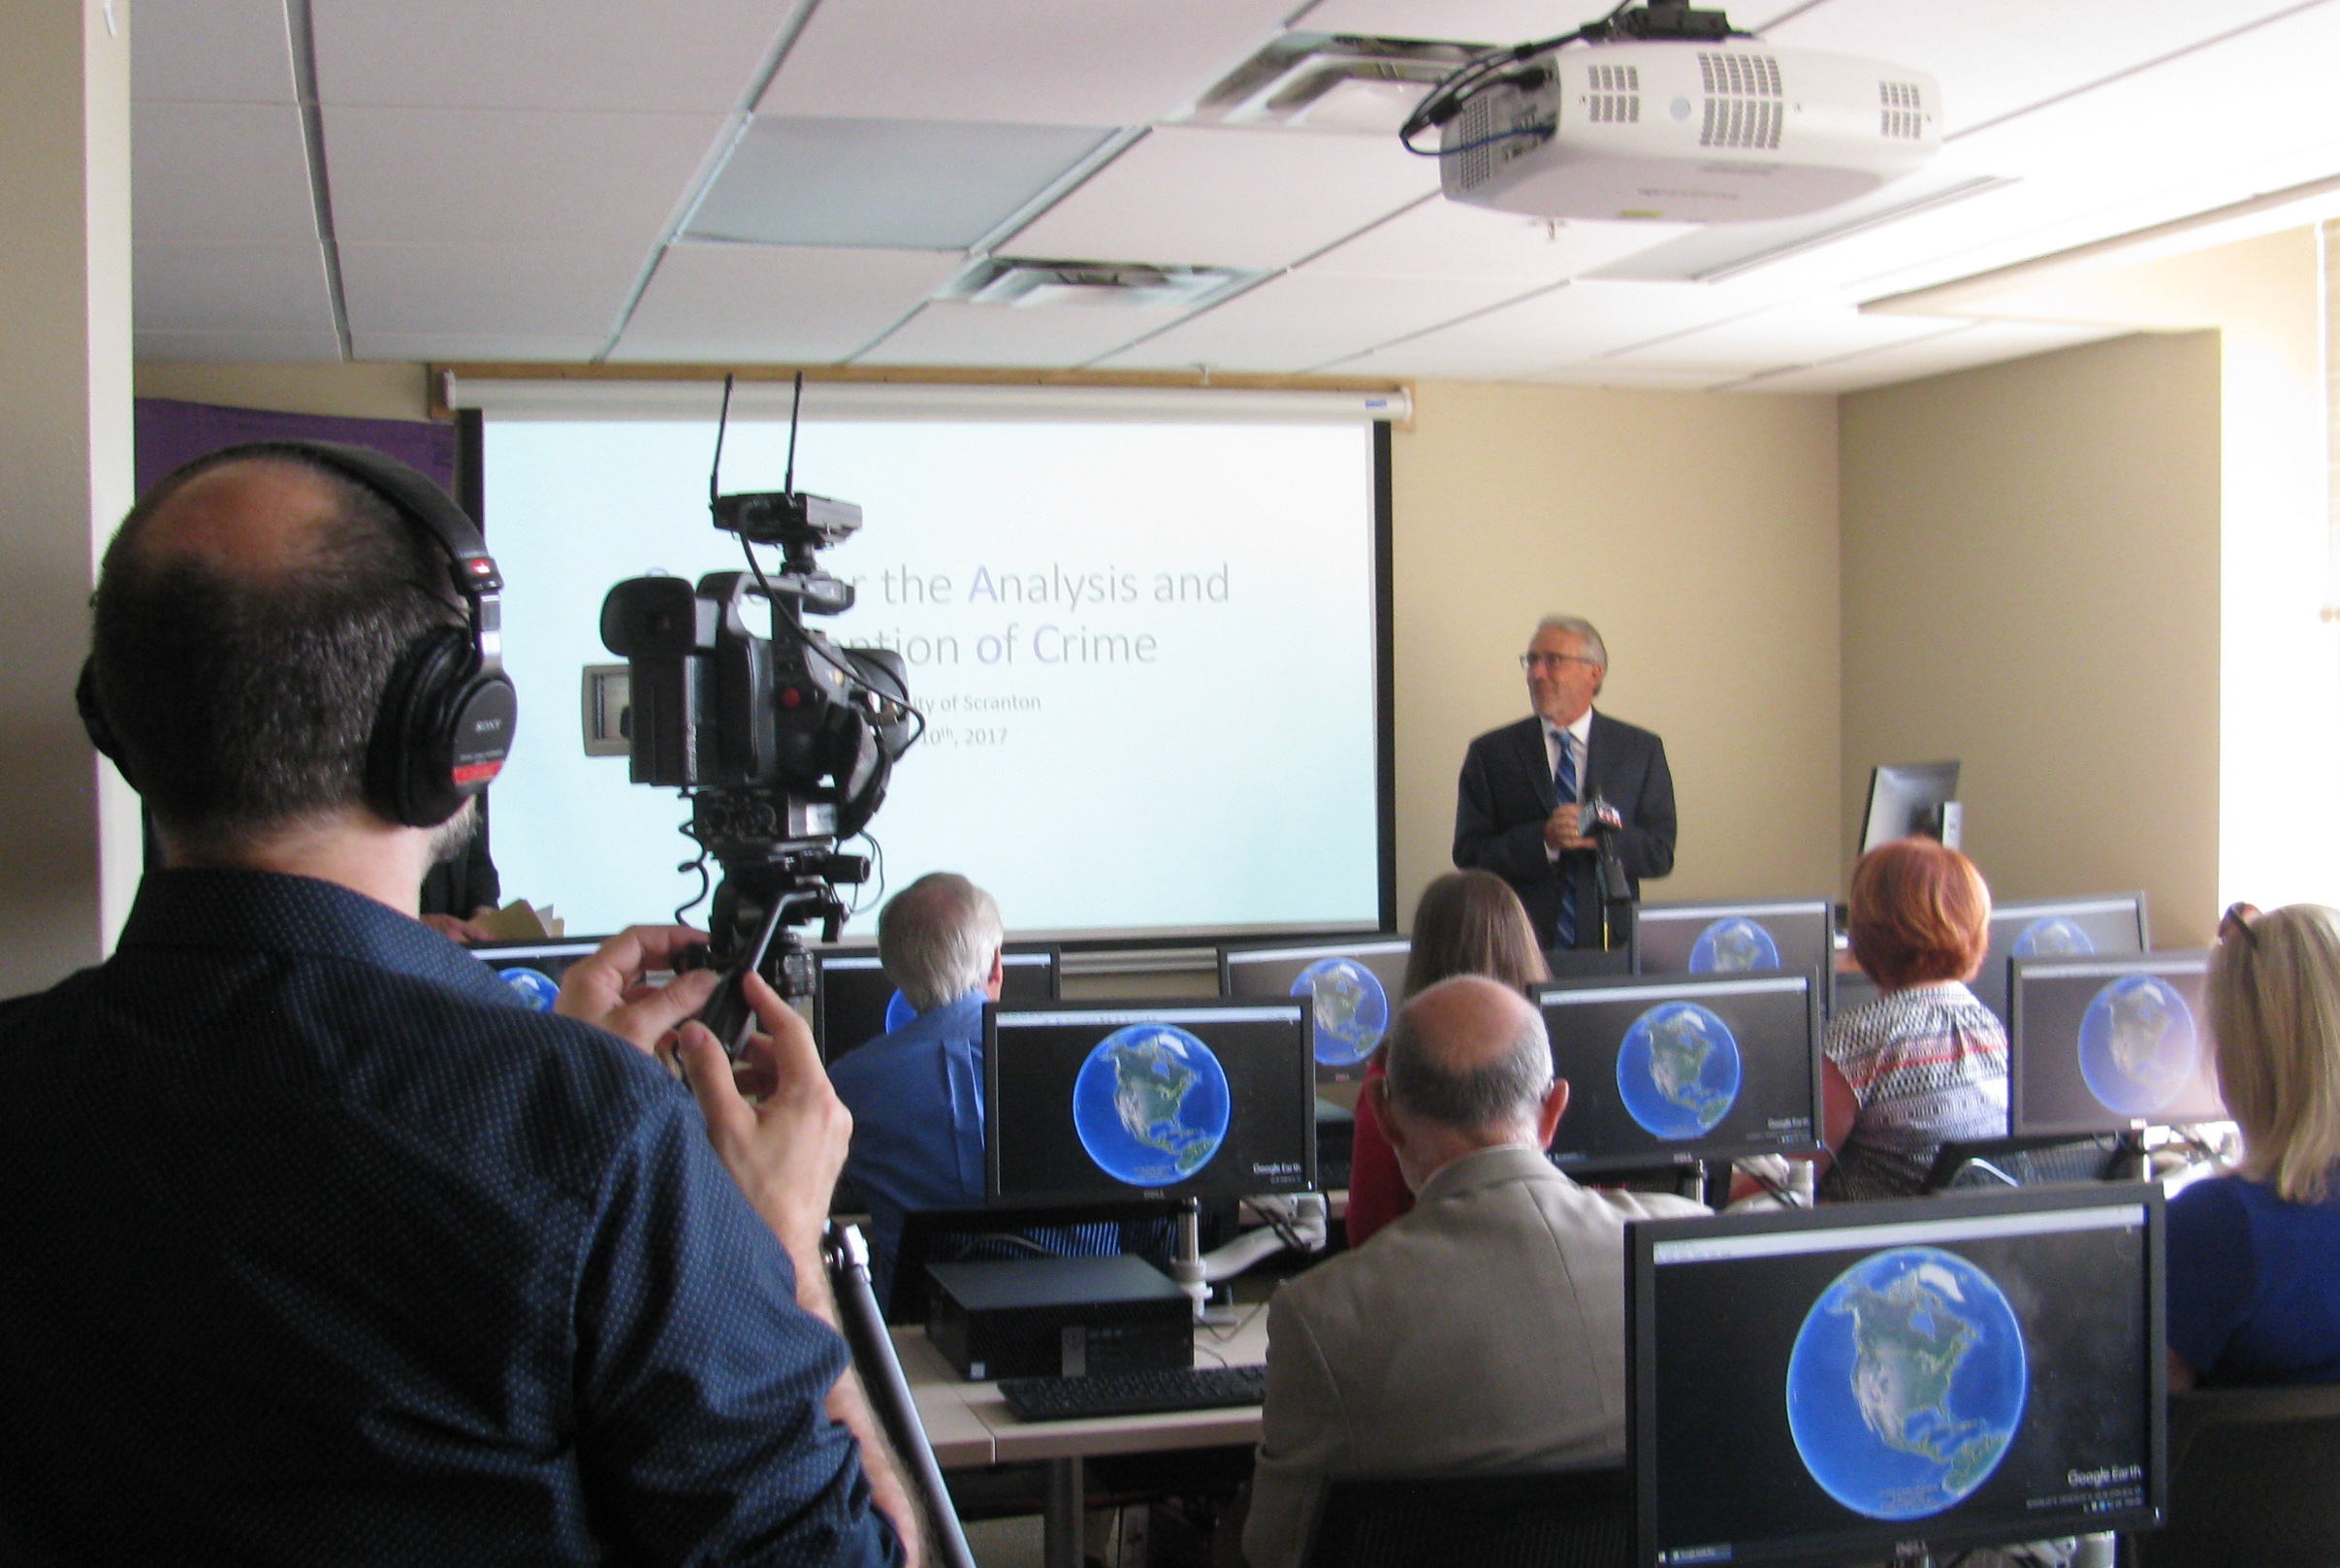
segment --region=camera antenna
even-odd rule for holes
[[[734,375],[727,372],[724,378],[716,443],[709,483],[709,498],[712,509],[720,496],[720,466],[727,421],[728,407],[733,389]]]
[[[799,369],[794,374],[788,445],[784,482],[784,493],[793,493],[793,470],[804,380],[804,373]]]

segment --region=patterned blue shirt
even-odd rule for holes
[[[590,1026],[527,1010],[486,967],[418,923],[337,884],[260,872],[180,871],[149,875],[113,959],[0,1009],[0,1560],[279,1563],[886,1563],[900,1555],[889,1526],[873,1513],[853,1441],[822,1409],[846,1358],[837,1336],[795,1305],[790,1261],[714,1157],[690,1097],[643,1054]]]

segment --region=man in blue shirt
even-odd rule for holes
[[[887,1301],[906,1210],[972,1207],[985,1200],[982,1006],[1001,995],[1004,927],[995,900],[962,875],[933,872],[901,890],[881,912],[878,940],[883,969],[916,1015],[903,1026],[834,1060],[829,1072],[834,1089],[854,1119],[846,1172],[870,1204],[874,1234],[873,1280],[880,1301]]]
[[[0,1008],[0,1558],[12,1563],[897,1563],[916,1555],[914,1511],[849,1372],[817,1248],[847,1129],[800,1019],[759,985],[751,1104],[711,1035],[689,1018],[712,989],[704,975],[648,986],[691,934],[673,928],[630,931],[571,971],[557,1017],[530,1012],[488,970],[416,917],[424,871],[463,843],[465,765],[387,740],[443,727],[417,691],[494,676],[487,615],[463,630],[454,585],[477,570],[409,480],[327,449],[281,444],[214,455],[172,475],[135,508],[106,555],[86,697],[92,731],[144,795],[163,850],[110,961]],[[649,1054],[664,1037],[690,1075],[688,1091]],[[434,776],[442,810],[415,803]]]

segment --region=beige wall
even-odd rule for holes
[[[131,370],[128,40],[125,22],[93,0],[14,8],[0,68],[0,227],[7,252],[0,273],[0,564],[8,610],[0,619],[0,996],[50,983],[70,969],[96,961],[119,919],[137,870],[136,816],[129,795],[98,763],[75,714],[71,693],[89,639],[86,607],[98,541],[131,497]]]
[[[2201,943],[2216,919],[2220,692],[2220,345],[2216,334],[2132,336],[1843,399],[1843,820],[1856,824],[1873,763],[1959,757],[1968,848],[2003,899],[2147,888],[2159,946]]]
[[[1699,395],[1426,383],[1417,387],[1415,427],[1394,437],[1394,594],[1397,860],[1401,923],[1426,880],[1449,868],[1456,773],[1471,737],[1528,712],[1517,657],[1542,613],[1581,613],[1601,627],[1614,664],[1600,707],[1662,734],[1677,784],[1682,821],[1677,873],[1643,889],[1651,899],[1830,893],[1839,878],[1838,424],[1834,398]]]

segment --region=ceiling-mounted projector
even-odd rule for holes
[[[1922,165],[1939,149],[1939,87],[1928,74],[1845,56],[1774,48],[1730,28],[1722,13],[1692,11],[1681,0],[1653,0],[1645,9],[1621,10],[1575,34],[1481,55],[1425,100],[1406,129],[1405,140],[1439,126],[1443,194],[1450,200],[1514,212],[1560,218],[1713,222],[1764,220],[1804,214],[1855,199]]]

